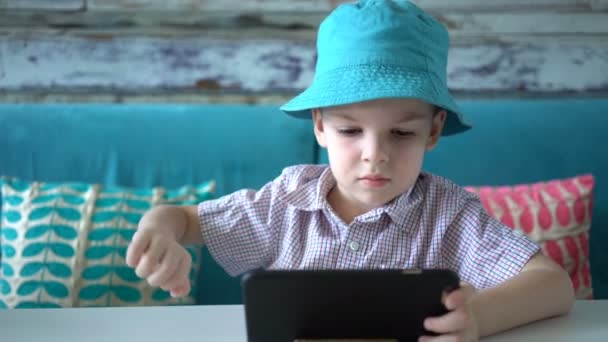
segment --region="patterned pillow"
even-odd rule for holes
[[[493,187],[488,186],[478,187],[465,187],[470,191],[477,194],[488,213],[508,226],[522,231],[541,245],[543,252],[567,270],[571,278],[578,299],[592,299],[591,277],[589,263],[589,231],[591,223],[593,200],[594,179],[592,175],[587,174],[571,178],[531,184]]]
[[[160,289],[150,287],[145,280],[139,279],[125,261],[125,252],[139,220],[145,211],[158,204],[189,205],[211,198],[214,185],[212,181],[195,186],[186,186],[168,191],[160,187],[144,189],[104,188],[97,184],[28,182],[13,178],[2,177],[2,218],[0,228],[2,255],[0,270],[0,308],[115,306],[126,306],[194,304],[196,290],[194,286],[189,296],[177,299]],[[196,279],[200,261],[201,248],[188,248],[194,260],[190,274],[191,280]]]

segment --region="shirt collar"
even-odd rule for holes
[[[328,166],[321,174],[318,179],[312,180],[284,196],[283,199],[287,204],[304,211],[312,211],[321,210],[328,207],[327,196],[329,192],[335,185],[336,181]]]
[[[421,173],[414,184],[410,189],[410,190],[397,197],[392,201],[383,206],[385,212],[391,219],[396,226],[407,232],[413,232],[411,225],[406,223],[413,221],[410,215],[415,215],[418,211],[414,209],[422,202],[424,195],[424,174]]]
[[[411,222],[411,217],[414,213],[413,208],[422,201],[424,192],[422,188],[423,186],[421,181],[424,175],[420,174],[414,185],[406,192],[398,196],[386,204],[360,216],[358,219],[364,222],[372,222],[380,219],[383,214],[386,214],[396,226],[408,232],[412,232],[412,227],[406,223],[409,217]]]
[[[408,216],[413,214],[412,208],[421,202],[424,196],[423,184],[424,173],[421,173],[412,188],[386,204],[360,216],[359,220],[365,222],[369,222],[377,220],[385,213],[391,218],[392,222],[402,229],[408,231],[412,230],[406,223]],[[306,183],[295,190],[287,194],[283,199],[287,204],[304,211],[314,211],[324,209],[328,207],[327,196],[330,190],[337,184],[329,166],[322,173],[319,178]]]

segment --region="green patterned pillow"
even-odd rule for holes
[[[135,275],[134,270],[125,264],[126,249],[141,217],[145,211],[158,204],[190,205],[211,198],[214,185],[213,181],[194,186],[185,186],[171,191],[160,187],[144,189],[104,188],[97,184],[28,182],[13,178],[2,177],[2,218],[0,226],[1,263],[0,268],[0,308],[123,306],[190,304],[195,302],[196,285],[192,289],[190,295],[182,298],[171,298],[168,293],[158,288],[153,288]],[[191,280],[196,279],[201,259],[201,248],[188,248],[193,258],[193,266],[190,274]]]

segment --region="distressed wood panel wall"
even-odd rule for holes
[[[0,0],[0,101],[117,101],[248,102],[281,101],[306,87],[314,75],[315,38],[316,28],[329,11],[343,1],[337,0],[102,0]],[[565,96],[606,96],[608,92],[608,0],[458,0],[418,0],[419,5],[428,10],[448,27],[452,40],[448,66],[448,85],[455,93],[470,96]]]
[[[144,10],[159,9],[173,11],[185,10],[190,11],[219,11],[235,9],[250,11],[279,12],[291,11],[326,12],[349,0],[0,0],[0,9],[43,9],[66,10],[78,10],[86,8],[92,10]],[[447,11],[462,10],[466,11],[491,10],[517,10],[544,9],[556,10],[565,9],[581,9],[604,10],[608,7],[608,0],[491,0],[413,0],[428,11]]]

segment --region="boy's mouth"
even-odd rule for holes
[[[365,184],[369,186],[375,187],[379,187],[384,185],[390,181],[390,179],[388,178],[383,177],[379,175],[367,175],[360,178],[358,179],[361,181]]]

